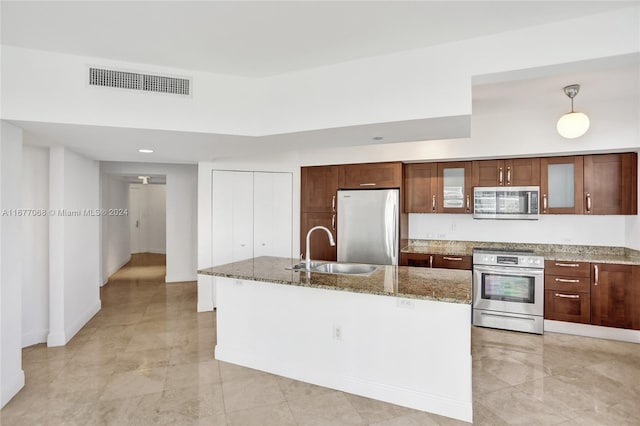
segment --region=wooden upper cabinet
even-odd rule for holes
[[[437,205],[436,200],[438,189],[438,172],[437,163],[414,163],[404,165],[404,179],[405,199],[404,208],[406,213],[435,213]]]
[[[540,185],[540,158],[519,158],[517,159],[510,159],[504,160],[505,165],[504,168],[505,172],[504,177],[506,186],[536,186]]]
[[[339,187],[345,189],[387,188],[400,188],[402,185],[402,162],[389,162],[387,163],[374,163],[352,164],[340,166],[339,181]]]
[[[636,153],[624,153],[622,154],[601,154],[584,156],[584,213],[599,215],[637,215],[637,166],[638,162]]]
[[[583,156],[571,156],[569,157],[552,157],[540,159],[540,202],[541,206],[540,211],[543,214],[583,214]]]
[[[521,159],[487,160],[472,161],[472,165],[473,175],[473,186],[489,187],[500,186],[538,186],[540,183],[540,158],[523,158]]]
[[[464,161],[462,162],[455,162],[437,163],[438,175],[438,190],[436,196],[436,211],[440,213],[471,213],[472,165],[472,161]]]
[[[335,212],[339,173],[340,166],[315,166],[311,167],[301,167],[301,212]]]
[[[591,299],[591,323],[597,325],[624,328],[640,328],[640,324],[633,321],[638,321],[638,307],[636,302],[638,289],[637,275],[634,271],[634,266],[630,265],[594,263],[592,272]]]

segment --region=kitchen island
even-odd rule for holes
[[[369,275],[344,275],[290,270],[298,260],[272,257],[260,257],[198,271],[216,277],[217,329],[216,359],[334,389],[467,421],[472,421],[471,322],[471,271],[384,266]]]

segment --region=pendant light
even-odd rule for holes
[[[587,115],[581,112],[575,112],[573,106],[573,99],[578,94],[580,87],[579,83],[564,87],[564,92],[571,100],[571,112],[565,114],[558,120],[557,127],[558,132],[563,138],[572,139],[577,138],[585,134],[590,125],[590,121]]]

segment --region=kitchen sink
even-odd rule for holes
[[[302,262],[294,265],[289,268],[285,268],[290,269],[295,271],[306,270],[306,264],[304,261]],[[316,267],[317,267],[326,263],[327,262],[321,261],[311,261],[311,270],[312,270]]]
[[[312,269],[313,271],[325,273],[341,274],[354,275],[365,274],[369,274],[373,272],[377,269],[377,266],[371,265],[362,264],[340,263],[326,263],[318,266]]]
[[[378,267],[374,265],[346,263],[312,261],[311,266],[309,270],[306,269],[306,264],[302,262],[286,269],[291,269],[295,271],[306,271],[333,274],[356,275],[367,275],[376,271]]]

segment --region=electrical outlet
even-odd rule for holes
[[[409,299],[398,299],[397,301],[397,305],[399,308],[408,309],[414,309],[415,305],[414,301]]]
[[[342,341],[342,331],[340,326],[334,326],[333,329],[333,336],[334,340]]]
[[[451,231],[454,232],[457,230],[457,226],[456,222],[452,222],[451,225]]]

